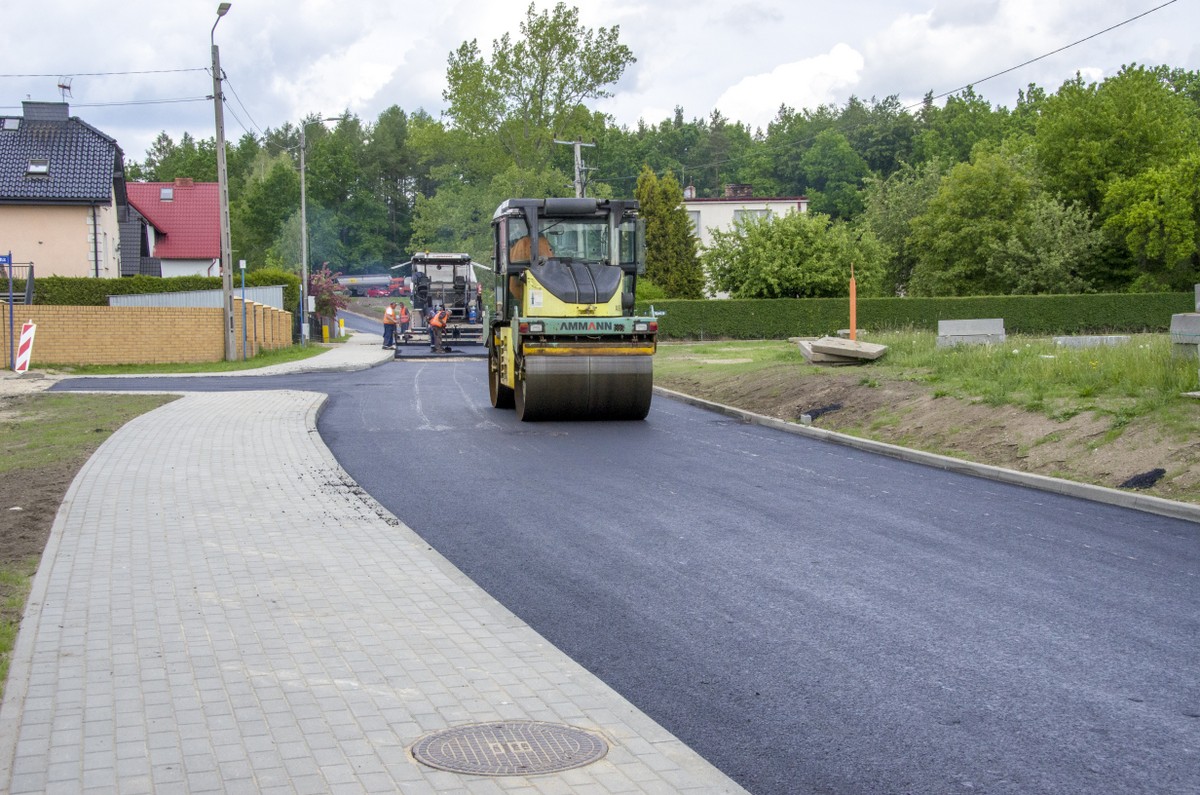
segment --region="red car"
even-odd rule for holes
[[[376,298],[383,297],[387,297],[391,294],[388,289],[383,287],[372,287],[367,290],[366,296]]]

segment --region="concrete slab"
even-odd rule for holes
[[[938,324],[938,332],[937,347],[944,347],[965,344],[993,344],[1006,341],[1003,319],[997,317],[989,319],[973,319],[941,320]]]
[[[842,365],[849,365],[858,364],[859,360],[845,356],[825,354],[814,351],[812,347],[813,340],[799,340],[797,344],[804,357],[809,363],[835,366]]]
[[[845,357],[864,360],[876,360],[885,354],[888,346],[834,337],[824,337],[812,343],[812,348],[815,353]]]
[[[1064,336],[1054,337],[1055,343],[1060,346],[1071,348],[1086,348],[1102,346],[1114,346],[1128,343],[1131,338],[1127,335],[1082,335],[1078,336]]]

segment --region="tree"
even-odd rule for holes
[[[315,311],[318,316],[329,320],[328,325],[333,326],[338,310],[344,309],[349,305],[349,301],[334,280],[342,274],[329,271],[329,262],[324,262],[320,267],[309,272],[309,282],[307,290],[307,294],[314,297]]]
[[[175,144],[169,135],[162,131],[148,151],[144,162],[140,167],[140,172],[146,176],[148,181],[161,182],[170,182],[179,177],[189,177],[198,182],[217,182],[217,176],[215,139],[208,139],[199,143],[188,133],[184,133],[179,144]]]
[[[911,248],[916,254],[910,284],[910,294],[932,296],[1080,292],[1091,288],[1085,269],[1099,242],[1085,210],[1060,204],[1051,196],[1043,195],[1034,177],[1030,152],[1003,152],[980,146],[971,162],[957,164],[945,177],[923,213],[912,220]]]
[[[1196,107],[1186,95],[1176,92],[1161,74],[1132,65],[1101,84],[1085,84],[1080,76],[1064,84],[1055,95],[1044,100],[1036,129],[1036,159],[1047,187],[1065,202],[1079,202],[1092,213],[1102,213],[1104,194],[1110,182],[1130,178],[1149,168],[1169,165],[1195,148],[1200,138]]]
[[[868,173],[866,162],[852,149],[846,137],[836,130],[831,129],[820,132],[800,163],[806,178],[811,210],[840,219],[847,219],[856,215],[862,210],[862,201],[859,192],[863,179]]]
[[[641,214],[645,221],[646,253],[646,278],[663,289],[667,297],[696,299],[704,297],[704,275],[695,251],[697,243],[687,212],[682,204],[683,198],[682,189],[669,170],[660,180],[649,167],[645,165],[638,180],[636,192]]]
[[[997,143],[1001,140],[1006,124],[1007,112],[1004,108],[993,109],[990,103],[968,86],[960,93],[948,97],[944,107],[939,109],[932,105],[932,99],[927,97],[922,126],[916,140],[916,149],[921,160],[939,158],[953,163],[967,160],[976,144],[982,141]]]
[[[285,154],[269,157],[264,153],[260,163],[262,176],[253,171],[240,201],[231,207],[231,236],[236,242],[237,258],[246,260],[251,267],[261,267],[267,263],[267,252],[275,242],[288,218],[298,213],[300,198],[299,176],[290,157]]]
[[[852,264],[859,291],[865,295],[880,295],[887,252],[869,231],[856,232],[847,224],[817,213],[792,213],[770,218],[746,217],[738,220],[730,231],[714,231],[712,244],[701,256],[714,288],[728,293],[735,298],[781,298],[834,297],[847,295]]]
[[[889,249],[884,292],[890,294],[907,294],[909,281],[916,262],[916,253],[910,243],[913,219],[924,213],[929,203],[937,193],[947,168],[942,161],[934,159],[915,166],[905,164],[886,179],[868,177],[864,193],[865,212],[857,219],[860,227],[869,230]]]
[[[448,86],[443,95],[449,105],[447,113],[455,125],[475,137],[499,141],[519,168],[540,171],[550,164],[554,139],[569,137],[589,119],[583,101],[612,96],[606,87],[617,82],[634,57],[628,47],[620,43],[618,26],[593,31],[580,25],[578,9],[558,2],[552,10],[538,14],[534,3],[530,3],[515,43],[507,32],[493,44],[490,61],[482,57],[476,40],[465,42],[450,56],[447,74]]]
[[[1125,247],[1137,263],[1138,275],[1133,284],[1135,290],[1158,291],[1186,290],[1200,279],[1200,154],[1192,153],[1172,165],[1149,169],[1135,177],[1114,182],[1106,192],[1105,208],[1108,218],[1104,225],[1105,232]]]

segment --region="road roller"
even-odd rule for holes
[[[637,278],[644,273],[644,232],[636,201],[587,198],[550,198],[542,199],[507,199],[496,209],[492,220],[495,305],[488,322],[489,395],[494,408],[514,408],[521,421],[560,420],[642,420],[648,414],[652,400],[653,362],[658,328],[656,318],[634,315]]]

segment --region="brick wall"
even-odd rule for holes
[[[216,308],[119,307],[19,305],[15,308],[15,336],[19,339],[21,324],[31,320],[37,325],[30,367],[83,364],[122,364],[200,362],[214,362],[224,360],[223,310]],[[250,355],[291,345],[291,313],[247,301],[247,350]],[[11,366],[9,351],[9,306],[0,305],[0,359],[5,370]],[[242,356],[242,301],[234,297],[235,344],[238,358]]]

